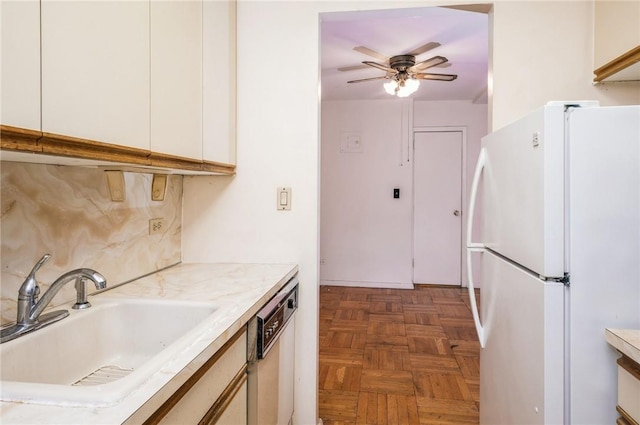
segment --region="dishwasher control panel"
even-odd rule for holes
[[[256,344],[257,358],[262,359],[280,334],[297,308],[298,302],[298,282],[297,278],[293,278],[256,314],[256,327],[257,339]]]

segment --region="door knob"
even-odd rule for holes
[[[460,216],[460,211],[458,210],[454,210],[453,215],[456,216]]]

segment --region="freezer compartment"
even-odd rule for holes
[[[480,424],[488,425],[501,424],[562,424],[564,414],[564,360],[564,286],[560,283],[543,281],[533,275],[489,252],[481,254],[483,286],[480,312],[486,344],[480,355]]]
[[[522,119],[482,138],[482,147],[486,155],[486,162],[482,177],[482,242],[489,248],[542,276],[553,277],[562,277],[564,273],[564,167],[564,107],[560,105],[551,105],[539,109]]]

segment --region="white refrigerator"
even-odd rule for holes
[[[487,425],[544,424],[615,424],[617,416],[617,352],[606,343],[604,333],[606,327],[640,329],[640,106],[600,107],[597,102],[552,102],[521,119],[483,138],[481,151],[475,173],[468,215],[467,254],[472,310],[482,348],[480,355],[480,424]],[[475,301],[472,263],[480,265],[481,287],[480,312]],[[481,216],[481,240],[472,240],[476,198]]]

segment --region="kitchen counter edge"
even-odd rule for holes
[[[605,331],[605,335],[606,341],[614,347],[620,352],[631,359],[640,364],[640,330],[624,329],[611,329],[607,328]]]

